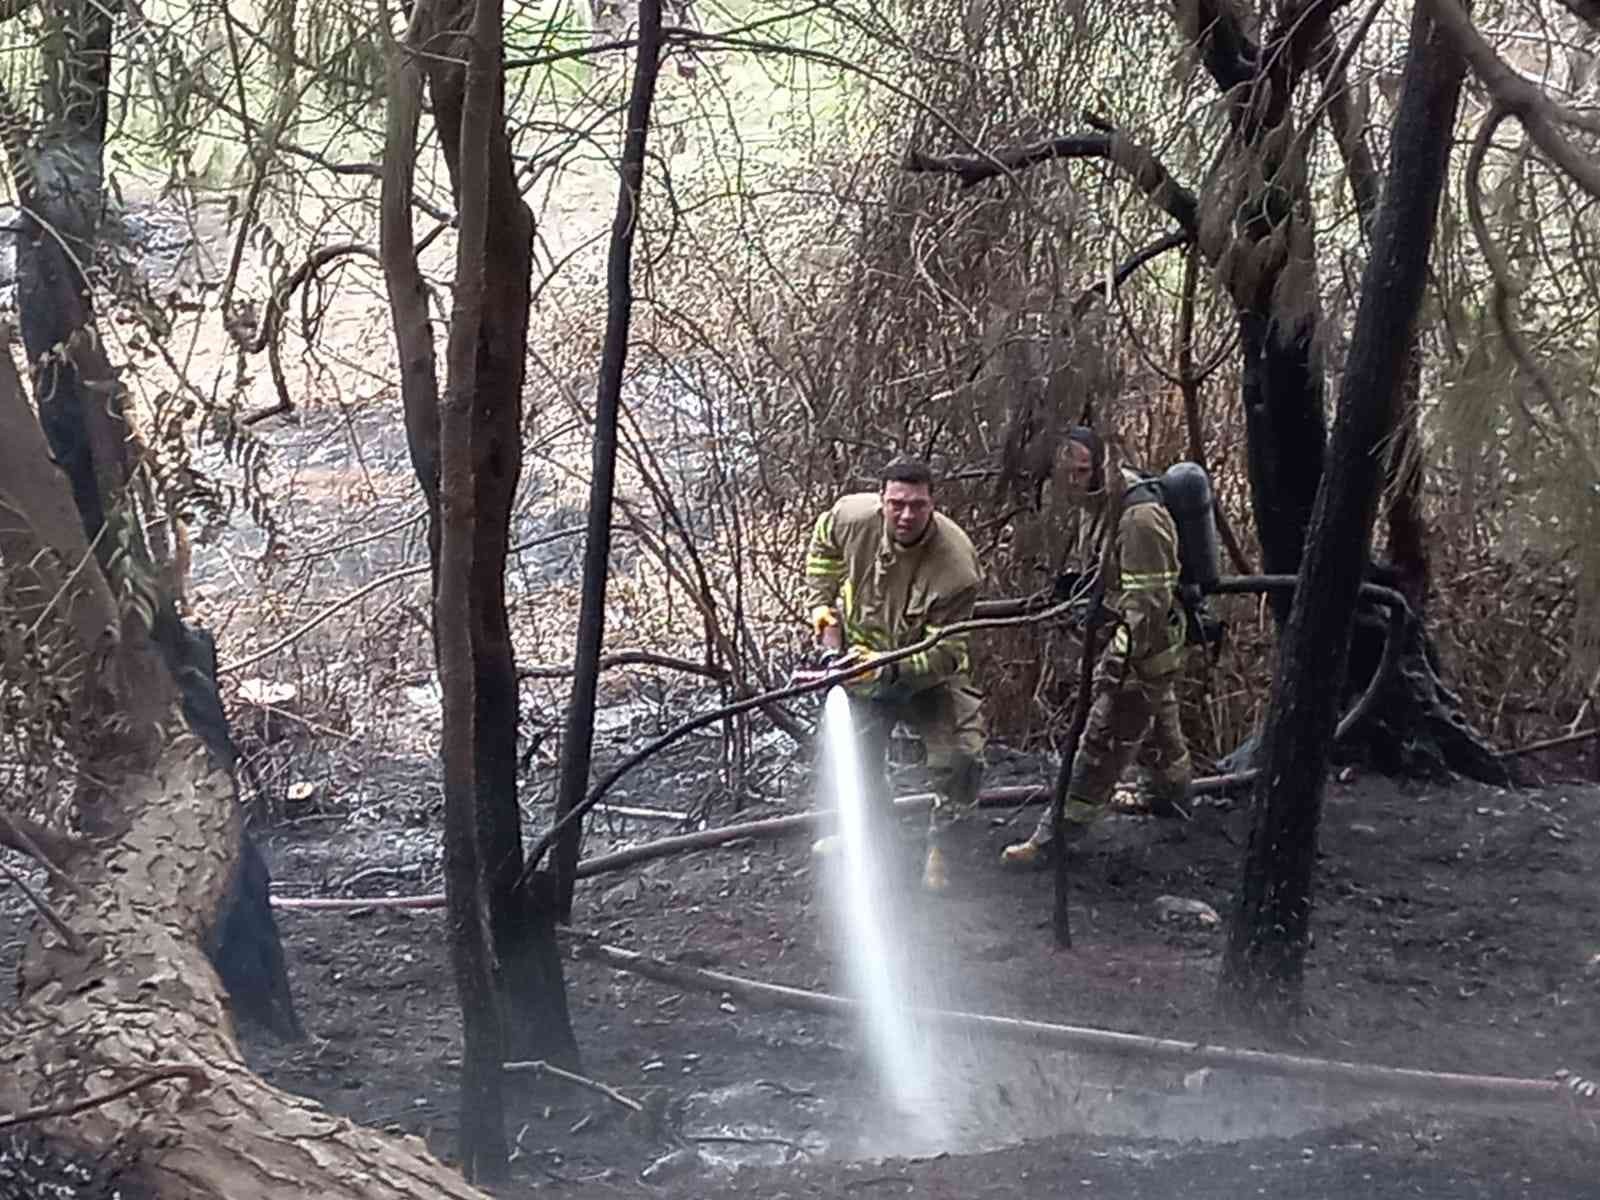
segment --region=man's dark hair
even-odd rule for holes
[[[893,482],[927,485],[931,489],[933,482],[932,471],[928,464],[921,460],[904,457],[900,457],[891,461],[883,470],[881,477],[882,484]]]
[[[1105,485],[1104,473],[1105,455],[1104,443],[1098,433],[1090,426],[1081,425],[1070,428],[1067,434],[1067,441],[1083,445],[1089,452],[1092,465],[1092,472],[1089,490],[1094,493],[1102,490]]]

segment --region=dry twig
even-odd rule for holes
[[[76,1101],[32,1109],[7,1117],[0,1118],[0,1130],[32,1122],[74,1115],[110,1102],[161,1081],[172,1079],[185,1079],[193,1088],[202,1089],[209,1086],[209,1078],[203,1070],[191,1065],[171,1065],[152,1069],[129,1083],[102,1094]]]
[[[0,862],[0,873],[13,882],[35,908],[74,952],[81,955],[88,953],[88,947],[80,935],[69,926],[61,915],[41,896],[36,893],[23,878],[4,864]]]

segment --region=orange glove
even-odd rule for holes
[[[854,692],[870,693],[893,684],[898,674],[898,663],[891,662],[876,666],[845,681],[843,686]],[[842,669],[876,661],[884,656],[862,645],[851,646],[846,658],[833,669]]]
[[[818,606],[811,611],[812,626],[817,639],[826,649],[833,650],[842,648],[843,638],[843,630],[839,615],[834,609],[828,606]]]

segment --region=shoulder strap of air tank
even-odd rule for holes
[[[1122,496],[1121,504],[1124,509],[1136,505],[1160,502],[1165,503],[1164,491],[1159,477],[1140,471],[1140,479],[1126,488]]]

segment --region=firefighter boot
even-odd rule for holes
[[[1003,865],[1011,869],[1032,870],[1042,869],[1050,864],[1057,849],[1054,843],[1054,832],[1051,811],[1046,807],[1031,835],[1024,841],[1006,846],[1001,855]],[[1070,796],[1065,801],[1065,824],[1064,839],[1068,847],[1079,842],[1087,835],[1090,825],[1100,814],[1100,807]]]

